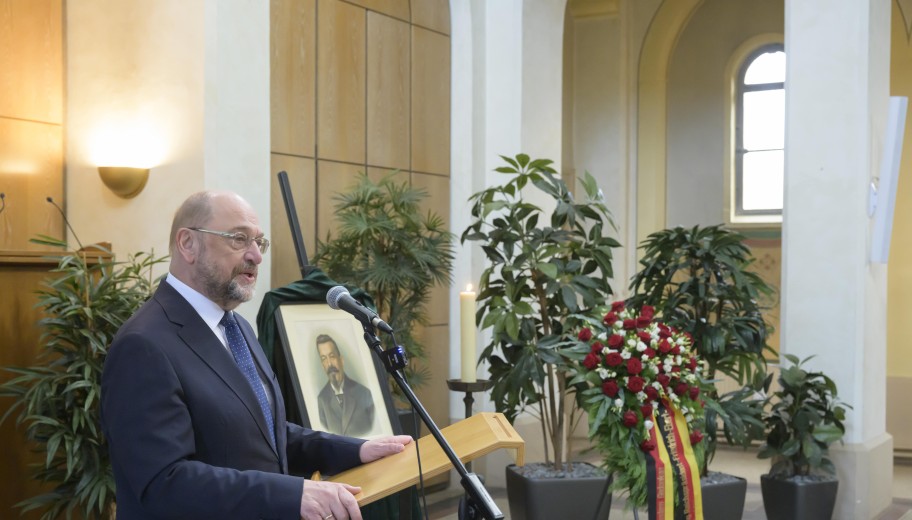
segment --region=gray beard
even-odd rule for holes
[[[234,303],[239,304],[251,300],[256,290],[252,287],[246,291],[234,278],[241,272],[240,268],[232,270],[231,277],[227,282],[221,282],[218,278],[215,266],[208,262],[203,262],[201,266],[201,271],[202,285],[210,299],[218,303],[225,305]]]

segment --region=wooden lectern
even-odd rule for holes
[[[442,429],[441,432],[460,460],[468,462],[502,448],[514,450],[516,464],[524,465],[524,442],[502,413],[485,412],[478,414]],[[418,483],[418,464],[415,443],[410,443],[403,452],[352,469],[333,476],[327,480],[345,483],[362,488],[362,492],[355,496],[360,507],[407,488]],[[425,480],[450,470],[453,466],[432,435],[426,435],[418,440],[421,457],[421,467]]]

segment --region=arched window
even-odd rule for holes
[[[736,115],[734,217],[753,217],[753,221],[781,222],[783,199],[784,175],[784,131],[786,58],[782,44],[777,43],[763,46],[747,56],[740,68],[737,84]]]

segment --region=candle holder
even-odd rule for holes
[[[486,391],[493,386],[493,382],[489,380],[478,380],[471,382],[467,382],[460,379],[448,379],[447,383],[449,390],[457,392],[465,392],[466,395],[463,400],[465,404],[465,418],[472,417],[472,406],[474,402],[473,393]]]
[[[478,380],[471,382],[467,382],[460,379],[447,379],[447,385],[450,390],[456,392],[465,392],[465,396],[463,400],[465,404],[465,418],[472,417],[472,409],[474,402],[473,393],[486,391],[493,386],[493,382],[489,380]],[[471,468],[471,462],[468,462],[466,468]]]
[[[493,386],[493,382],[489,380],[478,380],[470,382],[464,381],[460,379],[447,379],[447,385],[450,390],[456,392],[465,392],[465,396],[463,400],[465,404],[465,418],[471,417],[474,400],[473,393],[486,391]],[[471,505],[470,497],[466,494],[460,501],[458,508],[457,518],[460,520],[473,520],[480,518],[478,509]],[[467,471],[471,472],[472,465],[471,461],[465,463]]]

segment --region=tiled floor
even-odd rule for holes
[[[712,465],[712,470],[734,474],[747,478],[748,486],[744,512],[741,520],[767,520],[763,507],[759,483],[760,475],[768,471],[768,461],[757,459],[754,452],[748,451],[720,449]],[[912,459],[897,459],[894,464],[893,493],[894,500],[892,506],[876,520],[912,520]],[[427,495],[428,520],[458,520],[457,509],[461,491],[455,481],[448,489]],[[505,490],[501,488],[489,488],[488,490],[504,514],[506,520],[510,518]],[[623,500],[614,500],[612,504],[611,520],[635,518],[633,512],[624,510]],[[640,519],[646,520],[649,516],[643,510],[639,515]]]

